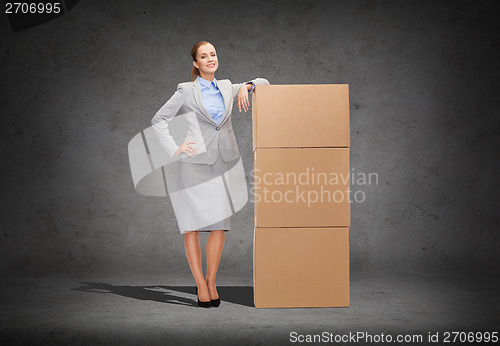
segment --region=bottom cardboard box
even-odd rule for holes
[[[348,307],[350,303],[349,286],[349,227],[315,228],[261,228],[255,227],[254,232],[253,257],[254,302],[255,308],[329,307]]]

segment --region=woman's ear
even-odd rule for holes
[[[198,69],[199,69],[198,63],[195,61],[193,61],[193,66]]]

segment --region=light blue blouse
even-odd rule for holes
[[[216,123],[219,124],[225,111],[225,107],[224,100],[220,91],[217,85],[217,81],[214,76],[213,82],[211,82],[205,79],[200,76],[196,76],[199,80],[200,85],[201,89],[202,100],[205,107],[208,112]],[[256,86],[252,81],[252,88],[250,91]]]

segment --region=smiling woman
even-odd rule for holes
[[[215,49],[213,45],[206,41],[201,41],[194,45],[191,51],[191,54],[193,61],[192,80],[194,81],[198,75],[202,75],[206,80],[209,75],[214,74],[218,67],[218,62],[217,55]]]
[[[191,53],[193,64],[191,77],[192,81],[178,84],[176,92],[156,113],[151,122],[160,143],[170,157],[178,157],[175,165],[171,166],[167,174],[173,174],[174,178],[167,179],[175,182],[177,189],[174,194],[169,192],[181,234],[184,234],[184,241],[187,258],[197,286],[198,305],[202,307],[219,306],[220,302],[215,283],[215,279],[225,239],[225,232],[230,230],[230,217],[234,208],[231,202],[228,183],[225,177],[230,168],[241,162],[238,148],[231,121],[231,113],[235,99],[240,110],[247,111],[249,106],[249,95],[257,84],[270,84],[266,79],[256,78],[247,82],[234,84],[228,79],[217,80],[214,76],[219,64],[215,47],[207,41],[201,41],[192,46]],[[168,131],[168,122],[180,111],[184,114],[195,114],[197,136],[187,136],[182,144],[178,146]],[[207,265],[207,273],[205,278],[202,270],[199,231],[210,231],[206,247]],[[193,138],[203,142],[198,144]]]

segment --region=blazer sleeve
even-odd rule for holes
[[[236,100],[241,86],[242,86],[249,83],[254,83],[254,85],[270,85],[269,81],[267,79],[263,78],[256,78],[252,80],[247,82],[242,83],[232,84],[232,91],[233,101],[235,101]],[[252,88],[249,92],[250,95],[253,92],[254,88]]]
[[[152,127],[162,146],[171,159],[179,147],[169,132],[168,123],[178,112],[184,102],[185,96],[185,92],[180,84],[178,84],[177,89],[173,96],[160,108],[151,120]]]

